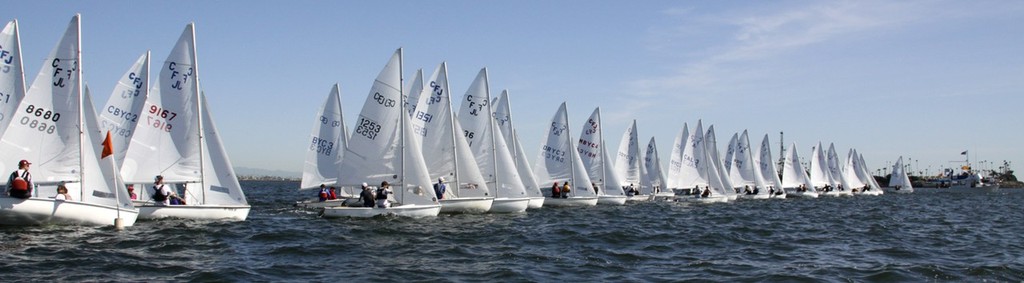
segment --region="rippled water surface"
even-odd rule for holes
[[[959,194],[920,189],[916,194],[811,199],[743,200],[727,204],[640,203],[623,206],[532,210],[518,215],[444,215],[434,218],[321,219],[316,212],[292,208],[292,202],[316,192],[297,192],[295,182],[242,182],[253,208],[247,222],[141,221],[121,232],[108,228],[46,226],[42,227],[0,227],[0,272],[5,280],[130,281],[175,280],[198,281],[349,281],[359,280],[418,281],[671,281],[688,280],[741,281],[1024,281],[1024,190],[1006,190],[996,193]]]

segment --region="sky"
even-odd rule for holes
[[[29,85],[74,13],[82,13],[83,72],[98,107],[104,105],[118,79],[142,53],[151,50],[153,65],[159,67],[186,25],[195,22],[201,83],[233,166],[300,172],[315,114],[335,82],[341,84],[343,109],[350,130],[375,77],[397,47],[404,48],[406,78],[422,67],[428,75],[440,62],[448,62],[453,97],[461,97],[480,68],[488,68],[492,96],[510,90],[513,118],[529,159],[535,160],[547,125],[561,102],[567,101],[571,126],[581,126],[595,107],[602,107],[606,143],[615,150],[626,127],[636,118],[642,144],[655,137],[666,169],[670,147],[684,123],[714,125],[722,149],[733,133],[748,130],[755,145],[768,133],[777,159],[780,131],[787,147],[794,141],[805,160],[813,144],[834,142],[842,158],[850,147],[861,152],[873,174],[903,155],[918,172],[956,166],[966,150],[975,166],[996,169],[1005,160],[1012,165],[1024,159],[1024,133],[1018,123],[1024,115],[1024,1],[581,1],[7,1],[0,13],[0,21],[19,20],[26,77]]]

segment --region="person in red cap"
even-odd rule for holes
[[[18,167],[19,169],[11,173],[8,182],[8,193],[11,197],[27,199],[31,196],[32,187],[33,187],[31,175],[29,172],[30,162],[26,160],[20,160]]]

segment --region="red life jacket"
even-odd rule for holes
[[[28,183],[26,179],[25,178],[28,173],[26,170],[21,176],[17,175],[18,171],[16,171],[12,173],[12,177],[14,177],[11,185],[11,189],[16,190],[23,191],[27,191],[28,189]]]

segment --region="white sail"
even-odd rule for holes
[[[834,143],[830,143],[830,146],[827,153],[827,159],[829,172],[833,185],[838,188],[838,185],[842,185],[843,189],[839,191],[849,192],[852,188],[841,170],[843,165],[836,152],[834,147]]]
[[[635,184],[638,188],[641,184],[641,160],[636,123],[634,119],[632,124],[624,133],[620,141],[619,147],[617,152],[614,166],[616,171],[622,179],[624,185]]]
[[[309,139],[309,146],[306,150],[306,154],[300,188],[305,189],[317,188],[320,184],[333,185],[337,183],[337,174],[347,143],[348,135],[343,116],[340,95],[340,88],[339,84],[334,84],[330,93],[317,114]],[[353,196],[359,192],[348,192],[346,195]]]
[[[906,189],[913,189],[911,182],[903,164],[902,156],[900,156],[896,163],[893,165],[888,186],[893,187],[900,186],[901,190]]]
[[[704,167],[707,184],[713,192],[712,196],[728,196],[733,194],[731,186],[727,178],[721,174],[725,171],[714,161],[713,152],[716,150],[707,138],[714,135],[713,124],[703,137],[703,141],[700,143],[703,148],[703,159],[705,164]],[[698,131],[701,125],[700,120],[698,123]]]
[[[161,68],[158,79],[150,92],[129,146],[120,171],[128,183],[150,183],[156,175],[162,175],[166,183],[195,182],[201,181],[201,169],[199,133],[198,127],[200,116],[197,112],[198,92],[194,29],[193,24],[188,24]]]
[[[189,192],[196,195],[190,195],[189,199],[195,204],[238,205],[247,205],[247,201],[226,151],[225,151],[210,110],[209,104],[207,103],[205,93],[201,93],[201,102],[204,106],[202,111],[203,139],[203,159],[204,165],[203,184],[204,188],[200,191],[190,190]]]
[[[738,137],[730,169],[728,169],[733,185],[740,187],[749,187],[752,191],[755,187],[764,188],[758,184],[760,178],[755,178],[754,163],[747,131],[745,129]]]
[[[514,159],[517,172],[525,189],[527,195],[532,198],[542,198],[543,196],[535,177],[531,166],[526,156],[521,143],[518,138],[517,133],[514,127],[511,112],[511,108],[508,89],[503,91],[493,108],[497,127],[499,128],[506,143],[510,148],[510,153]]]
[[[349,140],[338,175],[338,181],[342,186],[359,187],[362,182],[374,185],[387,181],[397,188],[394,195],[396,201],[403,204],[436,205],[437,201],[433,194],[428,192],[432,184],[419,146],[408,138],[401,136],[412,132],[407,113],[402,109],[401,74],[401,64],[402,50],[398,48],[378,75],[371,88],[357,119],[356,126]]]
[[[524,198],[528,197],[527,193],[515,166],[515,161],[512,156],[504,139],[496,136],[494,140],[496,150],[494,154],[495,162],[495,170],[498,177],[496,181],[497,187],[494,198]],[[495,127],[496,135],[500,135],[501,128]]]
[[[485,180],[491,194],[495,194],[497,176],[496,175],[495,155],[496,149],[494,143],[489,92],[489,85],[486,68],[479,71],[476,77],[462,98],[462,102],[457,118],[463,130],[462,134],[466,139],[477,162],[478,167]]]
[[[735,199],[736,192],[734,190],[734,185],[732,184],[722,163],[717,146],[717,140],[714,128],[714,125],[710,125],[705,136],[705,147],[708,153],[709,159],[709,166],[714,166],[722,185],[720,193],[731,199]]]
[[[71,20],[62,38],[44,61],[37,77],[11,117],[15,123],[10,125],[0,143],[0,171],[11,172],[11,168],[3,167],[23,159],[32,162],[33,183],[37,186],[32,190],[32,197],[28,199],[0,198],[0,219],[7,225],[62,223],[75,223],[93,225],[114,225],[114,218],[122,218],[124,226],[133,226],[138,213],[133,207],[116,172],[114,157],[103,155],[103,140],[108,136],[100,131],[95,110],[87,87],[83,89],[81,62],[80,16],[76,15]],[[65,184],[72,201],[57,201],[48,197],[61,184]]]
[[[109,130],[112,135],[112,143],[115,150],[114,155],[120,169],[122,164],[137,124],[142,116],[149,88],[149,75],[150,53],[146,52],[140,56],[126,73],[121,77],[104,107],[101,111],[100,117],[101,129]]]
[[[777,190],[781,190],[783,187],[776,168],[774,160],[772,157],[769,139],[767,133],[763,139],[757,154],[758,157],[756,163],[758,167],[757,168],[767,184],[772,186]]]
[[[6,129],[11,123],[13,117],[21,101],[25,96],[26,91],[24,71],[21,50],[19,30],[17,20],[13,20],[8,23],[0,34],[0,137],[2,137]]]
[[[699,119],[695,130],[688,135],[682,159],[681,181],[678,185],[682,188],[692,188],[696,186],[708,186],[708,163],[704,139],[705,137],[702,123]]]
[[[563,102],[553,117],[544,137],[540,152],[534,167],[535,175],[541,184],[549,184],[569,182],[571,187],[570,196],[592,197],[596,196],[590,184],[590,179],[575,147],[571,141],[566,106]]]
[[[657,147],[654,137],[652,137],[649,142],[645,151],[644,158],[644,168],[647,174],[647,182],[650,187],[640,193],[647,194],[659,193],[665,190],[666,178],[664,172],[661,166],[661,162],[658,154]]]
[[[679,189],[683,189],[680,185],[682,178],[682,169],[683,165],[682,154],[685,148],[686,139],[689,134],[687,124],[684,123],[684,126],[675,138],[672,148],[666,183],[666,187],[672,190]]]
[[[858,158],[860,162],[859,164],[861,168],[863,175],[868,180],[870,185],[871,185],[872,189],[877,189],[880,191],[881,187],[870,172],[871,171],[867,168],[866,163],[864,160],[863,155],[858,153]]]
[[[859,172],[859,161],[855,150],[851,148],[848,152],[848,155],[843,167],[843,175],[846,180],[850,186],[850,189],[859,188],[865,187],[866,179],[862,179]]]
[[[446,63],[441,63],[421,89],[419,94],[413,95],[418,101],[412,105],[415,109],[411,118],[411,126],[413,130],[413,136],[417,136],[422,139],[421,147],[425,162],[430,170],[430,177],[432,181],[442,177],[456,184],[453,189],[446,191],[446,198],[473,197],[481,197],[489,195],[488,188],[470,148],[463,134],[463,130],[453,115]]]
[[[781,182],[783,188],[796,188],[803,184],[808,188],[812,188],[814,184],[810,183],[810,179],[807,175],[806,171],[800,163],[796,143],[794,142],[784,155],[784,162]]]
[[[403,89],[404,93],[403,95],[404,103],[404,107],[408,112],[410,116],[414,115],[419,104],[421,94],[424,92],[424,88],[423,73],[422,69],[417,69],[417,70],[412,80],[409,80],[408,85]],[[418,138],[419,140],[419,135],[411,135]],[[412,117],[413,122],[417,117]]]
[[[731,138],[727,146],[726,151],[726,155],[723,162],[724,167],[727,173],[731,170],[738,142],[739,133],[734,133]]]
[[[810,179],[811,185],[815,188],[822,188],[826,186],[832,186],[832,183],[828,167],[828,163],[820,142],[816,146],[812,148],[812,153],[809,168]]]
[[[600,108],[596,108],[590,117],[583,125],[577,147],[582,162],[591,180],[599,189],[598,195],[609,195],[624,196],[623,185],[612,165],[607,152],[607,146],[604,142],[603,135],[603,127]]]

